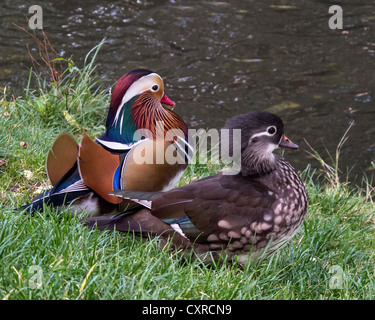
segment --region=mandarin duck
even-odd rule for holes
[[[283,122],[278,116],[267,112],[251,112],[233,117],[226,121],[224,128],[228,130],[230,138],[234,129],[241,129],[241,140],[235,140],[230,143],[239,143],[241,148],[240,165],[240,172],[234,175],[220,173],[165,192],[149,192],[117,190],[110,193],[121,198],[137,201],[142,207],[132,209],[133,213],[121,214],[110,217],[93,217],[85,220],[84,225],[101,230],[107,229],[127,232],[146,233],[160,237],[162,241],[170,243],[175,247],[186,249],[186,253],[192,250],[199,255],[208,255],[217,259],[226,251],[230,260],[236,257],[239,262],[244,263],[249,259],[253,261],[262,256],[270,255],[284,245],[294,236],[304,220],[308,207],[308,196],[304,185],[294,168],[281,157],[272,152],[279,147],[295,149],[299,147],[285,136]]]
[[[70,134],[63,133],[57,138],[47,156],[46,164],[47,174],[53,187],[35,198],[28,204],[20,208],[31,212],[43,209],[44,205],[59,207],[69,205],[70,210],[76,213],[83,210],[89,216],[118,213],[131,206],[131,202],[109,194],[112,190],[123,189],[150,191],[156,191],[167,190],[173,187],[182,175],[187,166],[190,149],[187,141],[188,129],[183,120],[173,111],[163,106],[163,104],[174,106],[174,102],[165,95],[163,80],[157,73],[143,69],[137,69],[123,75],[116,84],[113,91],[106,123],[106,131],[94,141],[85,133],[79,145]],[[151,150],[149,156],[154,159],[160,159],[157,163],[141,157],[144,161],[136,161],[135,153],[139,156],[145,154],[146,150]],[[165,158],[168,149],[173,149],[176,155],[175,162],[168,163]]]

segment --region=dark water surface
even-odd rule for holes
[[[26,44],[35,45],[30,37],[15,27],[12,22],[27,28],[28,7],[36,3],[43,8],[44,29],[59,55],[66,58],[71,57],[81,67],[86,53],[105,37],[107,41],[98,54],[98,68],[105,84],[112,84],[124,73],[135,68],[144,67],[158,72],[165,79],[167,95],[177,103],[176,110],[192,128],[220,128],[228,117],[256,109],[273,111],[284,120],[287,136],[302,147],[298,152],[288,151],[285,156],[299,169],[304,169],[309,162],[315,167],[319,166],[308,154],[305,139],[324,156],[326,147],[333,155],[339,141],[351,122],[355,121],[340,155],[341,167],[346,174],[346,168],[353,168],[351,176],[374,173],[371,162],[375,160],[375,112],[373,100],[375,96],[375,4],[371,1],[340,1],[344,15],[344,29],[331,30],[328,25],[330,1],[295,0],[285,1],[246,0],[225,2],[205,1],[87,1],[35,1],[3,0],[0,5],[0,88],[20,95],[27,82],[31,61],[27,55]]]

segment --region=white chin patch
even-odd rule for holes
[[[270,143],[271,144],[268,144],[266,151],[267,153],[271,153],[280,146],[278,146],[278,145]]]

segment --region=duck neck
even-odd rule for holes
[[[179,136],[185,138],[188,136],[188,130],[184,121],[175,113],[173,111],[163,107],[160,102],[153,97],[152,94],[143,94],[136,100],[135,100],[131,107],[131,112],[133,121],[136,128],[143,128],[147,130],[151,133],[153,139],[169,139],[169,137]],[[170,135],[168,138],[167,133]]]
[[[245,176],[247,175],[254,176],[259,176],[267,174],[271,172],[276,169],[279,157],[272,153],[258,153],[253,151],[251,152],[246,152],[246,149],[241,156],[241,174]]]
[[[136,130],[136,126],[132,120],[131,111],[130,113],[131,106],[138,97],[137,95],[128,101],[123,105],[119,114],[115,116],[109,114],[107,119],[106,130],[105,136],[111,141],[126,144],[136,141],[134,138],[134,134]]]
[[[133,143],[139,140],[144,136],[151,139],[159,139],[176,140],[177,136],[187,140],[188,134],[188,129],[185,123],[177,114],[170,110],[165,108],[150,94],[142,94],[134,97],[124,104],[119,112],[110,112],[107,119],[106,128],[105,133],[98,138],[99,142],[111,148],[126,148]],[[137,129],[146,129],[143,131],[137,131]],[[167,132],[169,136],[166,136]]]

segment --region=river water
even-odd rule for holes
[[[334,156],[337,145],[352,121],[356,121],[340,153],[340,166],[345,178],[347,169],[351,169],[350,178],[373,175],[375,158],[375,111],[374,107],[375,89],[375,4],[371,1],[339,1],[343,11],[343,29],[330,30],[328,22],[332,15],[327,12],[333,3],[329,1],[295,0],[242,0],[226,2],[206,1],[98,1],[35,1],[3,0],[0,5],[0,89],[19,95],[27,84],[31,61],[27,54],[26,43],[33,49],[34,41],[26,33],[19,30],[14,23],[30,31],[25,17],[31,17],[27,9],[35,3],[43,8],[43,28],[59,56],[67,58],[71,56],[77,65],[82,66],[85,55],[105,37],[107,41],[100,51],[97,60],[99,72],[105,85],[112,85],[124,72],[141,67],[156,71],[165,79],[167,95],[177,103],[176,110],[191,128],[220,128],[228,117],[251,110],[269,110],[283,118],[287,135],[302,148],[298,151],[286,151],[285,156],[297,169],[304,169],[309,162],[315,168],[320,165],[307,153],[309,149],[305,140],[329,162],[327,151]]]

